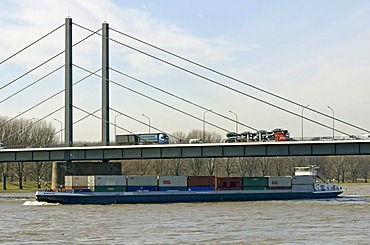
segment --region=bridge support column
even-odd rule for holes
[[[64,176],[76,176],[99,175],[122,175],[122,163],[118,162],[112,163],[108,161],[86,162],[73,162],[67,161],[65,162],[53,162],[52,169],[52,189],[56,191],[64,187],[65,183],[64,182]]]
[[[66,162],[53,162],[52,167],[52,190],[56,191],[59,190],[63,187],[64,183],[64,178],[66,170]]]

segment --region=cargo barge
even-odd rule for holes
[[[204,176],[66,176],[65,182],[66,182],[65,188],[60,191],[36,191],[36,201],[41,202],[67,204],[123,204],[156,203],[197,202],[226,202],[280,200],[311,199],[334,198],[343,192],[339,186],[323,182],[318,182],[320,179],[316,172],[316,168],[312,167],[308,167],[298,168],[294,176],[258,177],[226,177]]]

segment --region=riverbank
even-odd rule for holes
[[[37,188],[37,182],[31,181],[33,182],[24,182],[23,185],[23,189],[19,189],[19,182],[14,182],[14,181],[12,182],[7,182],[6,185],[6,190],[3,189],[3,182],[0,182],[1,190],[0,188],[0,193],[1,195],[5,193],[34,193],[38,190],[42,190]]]

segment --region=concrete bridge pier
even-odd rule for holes
[[[53,162],[52,169],[52,186],[51,188],[55,191],[62,189],[65,185],[64,181],[64,177],[68,175],[71,176],[76,176],[99,175],[122,175],[122,163],[120,162],[99,161],[93,162],[78,162],[65,161],[61,162]]]

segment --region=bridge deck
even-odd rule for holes
[[[321,141],[270,142],[236,143],[200,144],[153,145],[115,146],[66,147],[44,148],[0,149],[0,162],[24,162],[47,161],[62,161],[107,160],[140,159],[157,159],[180,158],[212,158],[235,157],[265,157],[288,156],[324,156],[347,155],[370,155],[370,140],[345,140],[341,141]]]

